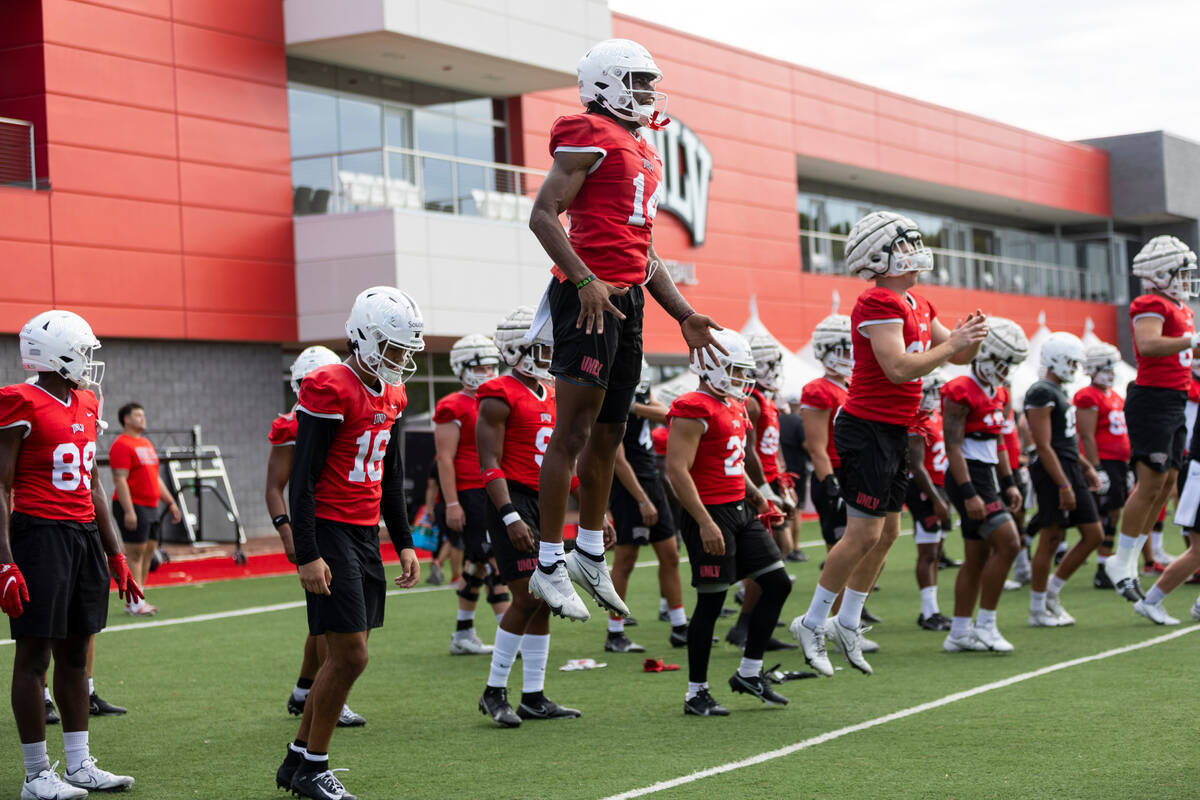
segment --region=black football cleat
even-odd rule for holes
[[[45,723],[48,725],[53,725],[60,724],[61,718],[56,709],[52,700],[48,699],[45,702]]]
[[[507,688],[487,687],[479,701],[478,707],[483,714],[490,717],[497,727],[514,728],[521,726],[521,718],[513,710],[509,704],[507,697]]]
[[[956,568],[961,567],[962,561],[950,557],[943,552],[939,554],[938,563],[938,569]]]
[[[117,716],[127,714],[127,709],[107,702],[93,692],[89,698],[89,714],[92,716]]]
[[[624,653],[645,653],[645,647],[632,641],[622,632],[609,631],[607,635],[604,647],[605,651],[609,652]]]
[[[790,642],[782,641],[774,637],[770,637],[766,643],[765,648],[766,651],[786,651],[798,649],[799,645],[794,642]]]
[[[1105,568],[1103,564],[1098,564],[1096,572],[1093,581],[1093,587],[1097,589],[1115,589],[1114,585]]]
[[[532,720],[571,719],[581,717],[582,711],[575,709],[561,706],[545,697],[543,693],[539,692],[535,694],[524,694],[516,712],[521,719]]]
[[[287,791],[291,790],[292,779],[297,770],[302,763],[303,757],[301,753],[294,750],[288,745],[284,761],[277,770],[276,779],[277,788]]]
[[[882,619],[873,614],[866,606],[864,606],[861,613],[861,619],[862,623],[871,624],[878,624],[882,623]]]
[[[638,622],[636,618],[632,616],[628,616],[624,618],[624,625],[627,627],[631,627],[638,626]]]
[[[725,641],[739,648],[744,647],[748,636],[748,630],[745,625],[735,625],[725,634]]]
[[[808,561],[808,557],[801,549],[796,549],[787,554],[786,561],[794,563],[804,563]]]
[[[357,800],[357,797],[347,792],[330,769],[320,772],[303,771],[298,770],[294,773],[290,786],[293,796],[315,800]]]
[[[658,613],[658,617],[659,621],[664,622],[669,622],[670,618],[668,611],[664,610],[660,610]]]
[[[719,614],[719,617],[723,618],[735,615],[739,613],[738,610],[728,607],[722,607],[722,608]]]
[[[688,627],[686,623],[684,625],[673,627],[669,639],[670,646],[677,648],[687,647],[688,638]]]
[[[736,672],[729,680],[730,688],[735,692],[753,695],[768,705],[786,706],[789,702],[787,698],[775,692],[770,683],[761,674],[747,678]]]
[[[1141,591],[1140,586],[1136,578],[1132,577],[1127,577],[1118,581],[1114,587],[1118,594],[1131,603],[1135,603],[1145,598]]]
[[[917,621],[918,626],[925,630],[934,631],[948,631],[951,626],[951,620],[940,613],[936,613],[927,617],[922,614],[919,615]]]
[[[684,715],[709,716],[728,716],[730,713],[728,709],[718,703],[711,695],[707,689],[702,689],[693,697],[684,701]]]
[[[294,694],[289,694],[287,702],[287,711],[292,715],[300,717],[303,713],[306,700],[299,700],[295,698]]]

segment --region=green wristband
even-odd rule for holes
[[[597,279],[594,274],[583,279],[575,284],[577,289],[581,289],[590,283]]]

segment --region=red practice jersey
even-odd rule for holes
[[[1156,357],[1145,357],[1138,351],[1135,337],[1134,346],[1137,363],[1136,383],[1141,386],[1166,388],[1187,391],[1191,381],[1192,349],[1188,348],[1176,354]],[[1157,317],[1163,321],[1162,335],[1166,337],[1192,336],[1193,330],[1193,314],[1190,307],[1158,294],[1148,294],[1137,297],[1130,305],[1130,316],[1133,323],[1143,317]]]
[[[338,420],[340,424],[328,452],[315,488],[315,515],[319,518],[352,525],[369,526],[379,524],[382,493],[383,461],[391,435],[391,429],[408,402],[404,387],[382,384],[378,391],[368,387],[348,365],[340,363],[321,367],[306,376],[302,383],[297,409],[315,417]]]
[[[295,446],[298,422],[294,410],[277,417],[273,420],[268,436],[269,443],[273,446]]]
[[[1102,460],[1128,461],[1131,454],[1131,446],[1126,426],[1123,398],[1110,388],[1103,390],[1093,385],[1089,385],[1080,389],[1073,398],[1073,403],[1078,409],[1096,408],[1098,412],[1095,431],[1095,437],[1098,457]]]
[[[567,211],[569,222],[568,234],[572,248],[588,268],[602,281],[624,286],[645,282],[652,223],[656,212],[663,167],[655,148],[648,140],[605,115],[584,113],[559,118],[552,124],[549,149],[552,156],[562,152],[590,152],[600,154]],[[566,277],[556,270],[560,279]]]
[[[651,437],[655,453],[660,456],[665,456],[666,452],[667,441],[669,436],[669,431],[667,427],[661,426],[652,429]]]
[[[510,409],[506,424],[500,467],[508,480],[516,482],[537,491],[541,466],[555,423],[556,416],[554,393],[548,385],[539,383],[540,396],[515,377],[508,375],[489,380],[479,387],[475,396],[479,402],[488,397],[495,398],[505,403]]]
[[[924,466],[932,481],[937,486],[944,486],[948,463],[945,446],[942,413],[933,410],[928,416],[927,428],[935,439],[932,444],[927,443],[924,452]]]
[[[903,296],[879,287],[872,287],[859,296],[851,316],[854,365],[849,394],[845,404],[845,410],[858,418],[906,426],[919,410],[923,382],[920,378],[901,384],[891,382],[875,359],[868,334],[872,326],[888,323],[900,323],[907,352],[924,352],[931,347],[931,325],[936,316],[934,307],[922,297],[909,293]]]
[[[1008,413],[1004,420],[1001,431],[1003,446],[1007,452],[1011,469],[1016,472],[1020,465],[1021,445],[1019,432],[1014,411],[1010,406]]]
[[[778,458],[780,439],[778,407],[773,400],[765,396],[759,389],[755,388],[752,393],[759,406],[759,416],[755,426],[757,455],[767,482],[774,481],[780,473]]]
[[[705,427],[689,472],[703,504],[712,505],[740,501],[746,497],[744,458],[747,431],[750,423],[743,403],[735,400],[723,401],[705,392],[693,391],[680,396],[672,404],[668,413],[669,418],[697,419],[703,422]]]
[[[71,389],[66,404],[37,385],[22,383],[0,388],[0,428],[19,427],[25,429],[13,476],[13,510],[39,518],[87,523],[95,519],[95,511],[91,491],[97,436],[97,399],[93,392]]]
[[[941,389],[943,404],[946,400],[968,407],[969,411],[966,419],[965,432],[968,436],[974,434],[978,436],[1000,436],[1003,431],[1005,414],[1003,409],[1009,398],[1007,389],[1002,386],[997,389],[994,394],[989,394],[973,375],[968,374],[950,380]]]
[[[484,487],[476,445],[475,430],[478,408],[475,397],[462,391],[456,391],[442,398],[436,405],[433,420],[437,424],[453,424],[459,427],[459,439],[453,460],[456,486],[458,491]]]
[[[801,404],[802,414],[804,409],[829,410],[827,452],[834,469],[841,465],[834,443],[834,423],[838,412],[845,403],[848,393],[847,388],[825,377],[821,377],[807,383],[802,389]]]
[[[123,433],[110,444],[109,461],[111,469],[123,469],[128,471],[127,481],[132,501],[135,505],[157,507],[159,498],[159,460],[153,444],[145,437],[134,437]],[[114,488],[113,499],[117,499],[117,494]]]

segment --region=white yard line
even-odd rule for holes
[[[909,717],[1012,685],[1070,668],[1162,644],[1200,630],[1200,625],[1191,625],[1182,629],[1133,644],[1062,662],[948,695],[936,700],[907,708],[887,715],[835,730],[780,748],[669,780],[607,797],[605,800],[625,800],[648,795],[685,785],[718,775],[784,757],[848,735]]]

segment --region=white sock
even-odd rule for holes
[[[292,696],[299,702],[304,702],[311,691],[311,687],[307,689],[303,689],[298,686],[293,688]]]
[[[976,626],[983,628],[994,628],[996,624],[996,610],[987,610],[980,608],[977,613]]]
[[[937,585],[920,588],[921,608],[921,614],[927,618],[939,613],[939,609],[937,597]]]
[[[708,681],[699,683],[691,682],[689,680],[687,691],[684,698],[688,700],[694,698],[700,691],[709,689]]]
[[[40,772],[50,770],[50,763],[47,754],[47,747],[46,740],[21,745],[26,775],[27,778],[35,778]]]
[[[475,611],[462,609],[461,608],[457,610],[456,621],[473,621],[475,616]]]
[[[495,612],[495,617],[498,627],[503,618],[505,612],[496,610],[495,606],[492,607]]]
[[[678,627],[687,624],[687,618],[685,609],[682,605],[678,607],[668,609],[669,624],[673,627]]]
[[[1060,541],[1056,549],[1056,553],[1066,553],[1068,549],[1068,545],[1064,537],[1064,540]]]
[[[1025,569],[1031,566],[1029,553],[1025,547],[1020,548],[1017,556],[1014,562],[1014,566],[1020,567],[1021,569]]]
[[[1163,531],[1152,531],[1149,536],[1153,554],[1156,555],[1162,552],[1163,538]]]
[[[289,742],[288,747],[291,752],[297,753],[303,756],[307,752],[306,748],[297,747],[294,742]]]
[[[522,643],[523,636],[506,631],[502,629],[497,629],[494,642],[489,676],[487,682],[487,686],[502,688],[507,686],[508,677]]]
[[[550,634],[541,635],[525,634],[521,649],[523,665],[523,694],[543,692],[550,642]]]
[[[66,772],[76,772],[89,755],[88,738],[88,730],[69,732],[63,730]]]
[[[837,592],[830,591],[818,583],[815,588],[812,600],[808,610],[802,618],[802,623],[811,630],[818,631],[822,630],[832,605],[837,597]]]
[[[564,559],[564,550],[562,542],[548,542],[543,540],[539,544],[539,563],[545,566],[549,567],[553,566],[556,562]]]
[[[847,587],[844,591],[842,604],[838,616],[839,623],[844,627],[850,630],[857,630],[861,622],[861,613],[868,593],[856,591]]]
[[[950,631],[950,635],[955,638],[961,638],[966,636],[970,627],[971,618],[967,617],[953,616],[952,623]]]
[[[581,526],[577,529],[576,544],[577,548],[584,552],[594,556],[603,556],[604,550],[603,531],[586,529]]]
[[[318,763],[323,763],[327,765],[328,761],[328,754],[318,756],[311,753],[306,749],[301,753],[306,761]]]
[[[740,676],[749,678],[760,675],[762,671],[763,659],[754,659],[743,657],[737,671]]]
[[[44,686],[44,702],[52,702],[52,698],[48,686]]]
[[[1030,595],[1030,608],[1031,612],[1044,612],[1046,609],[1046,592],[1036,592],[1031,590]]]
[[[95,694],[94,682],[93,678],[89,677],[88,680],[88,689],[89,695]]]
[[[665,597],[660,597],[659,612],[662,613],[669,611],[668,603]]]
[[[1052,574],[1049,579],[1048,584],[1048,593],[1058,596],[1065,585],[1067,581],[1054,574]]]
[[[1162,591],[1157,583],[1146,594],[1144,603],[1156,605],[1161,604],[1166,595],[1166,593]]]
[[[608,623],[608,631],[611,633],[623,633],[625,626],[624,618],[614,618],[610,616]]]
[[[1103,565],[1110,557],[1102,554],[1097,554],[1097,561],[1099,565]]]

